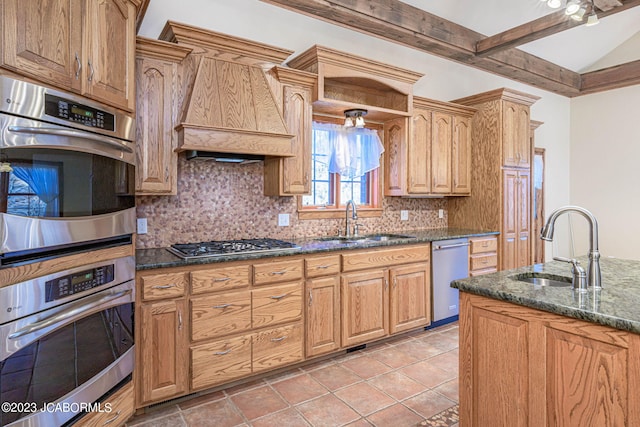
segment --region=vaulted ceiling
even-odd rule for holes
[[[550,41],[560,33],[584,24],[568,18],[562,10],[554,11],[538,0],[451,0],[443,1],[429,0],[303,0],[261,0],[267,3],[275,5],[452,60],[569,97],[573,97],[632,85],[640,84],[640,56],[636,56],[627,62],[592,71],[581,72],[542,58],[546,49],[541,41]],[[609,34],[614,31],[617,17],[628,17],[625,25],[633,31],[629,37],[639,30],[640,7],[640,0],[594,0],[601,23],[597,27],[582,28],[583,32],[574,39],[578,45],[589,45],[587,39],[607,30],[603,24],[609,23]],[[518,17],[525,17],[528,21],[496,31],[496,24],[518,21]],[[565,50],[567,55],[571,55],[572,46],[568,44],[553,47],[556,52]],[[476,23],[494,23],[477,31]],[[467,27],[455,22],[465,21],[460,16],[467,18]],[[475,8],[484,13],[482,18],[471,9]],[[451,15],[451,20],[445,19],[444,15]],[[510,17],[501,21],[498,16]],[[490,36],[480,33],[489,30]],[[618,21],[618,30],[623,25]],[[594,30],[590,35],[585,32]]]

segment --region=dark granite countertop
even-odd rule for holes
[[[591,289],[585,294],[580,295],[569,287],[540,286],[514,280],[513,276],[520,274],[530,275],[540,273],[551,276],[560,276],[571,280],[570,265],[556,261],[475,277],[453,281],[451,286],[462,291],[562,315],[600,324],[618,329],[640,334],[640,261],[625,260],[610,258],[601,258],[602,282],[602,290],[595,292]],[[584,257],[580,262],[586,269],[588,261]]]
[[[388,233],[411,237],[383,241],[347,242],[322,241],[315,237],[291,240],[298,245],[301,249],[270,253],[253,253],[219,256],[184,260],[171,253],[165,248],[136,249],[136,270],[142,270],[214,263],[231,261],[250,260],[295,255],[367,248],[422,243],[441,240],[498,234],[494,231],[488,231],[454,228],[443,228],[441,229],[415,230]]]

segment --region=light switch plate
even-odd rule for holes
[[[407,210],[401,210],[400,214],[402,222],[403,221],[407,221],[409,218],[409,211]]]
[[[137,234],[146,234],[147,232],[147,218],[138,218],[137,221]]]
[[[444,217],[444,211],[443,209],[439,209],[438,212],[438,217],[439,219],[443,219]]]
[[[283,213],[285,214],[278,214],[278,226],[289,226],[289,214]]]

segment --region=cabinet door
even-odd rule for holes
[[[136,141],[136,194],[177,194],[177,155],[174,151],[177,142],[173,137],[173,122],[172,118],[174,85],[176,65],[167,61],[139,57],[136,61],[137,70],[136,77],[137,96]]]
[[[283,158],[283,192],[287,195],[310,194],[311,151],[312,147],[312,114],[311,89],[284,86],[284,117],[289,132],[295,136],[292,142],[294,157]]]
[[[420,109],[415,109],[412,119],[411,126],[411,132],[408,144],[408,153],[410,153],[407,160],[408,174],[408,193],[415,194],[427,194],[431,192],[431,151],[432,111]]]
[[[531,148],[529,135],[530,129],[530,117],[529,106],[523,105],[508,101],[503,101],[503,165],[515,167],[530,167]]]
[[[331,276],[320,278],[307,280],[306,285],[306,356],[309,357],[330,352],[340,348],[340,295],[339,276]]]
[[[85,81],[85,91],[90,97],[110,104],[119,108],[131,111],[135,109],[134,71],[135,67],[135,27],[136,15],[135,6],[127,0],[89,0],[84,3],[85,7],[84,55]]]
[[[386,336],[388,332],[388,279],[386,269],[364,271],[359,273],[342,274],[341,280],[342,324],[342,344],[345,348]]]
[[[453,126],[452,125],[453,119],[451,115],[442,113],[434,112],[433,117],[431,159],[431,168],[433,177],[432,186],[432,192],[438,194],[444,194],[451,193],[452,189],[451,180],[451,151]]]
[[[407,118],[399,118],[384,123],[384,136],[385,150],[384,155],[385,165],[384,169],[385,177],[384,182],[386,196],[398,196],[405,195],[406,191],[406,187],[407,169],[406,165],[407,153]]]
[[[500,238],[501,242],[501,254],[500,258],[501,262],[501,269],[504,270],[516,268],[517,264],[517,241],[519,237],[518,232],[518,170],[506,169],[503,172],[503,210],[502,226]]]
[[[45,1],[3,0],[2,5],[2,52],[0,65],[27,76],[63,88],[79,92],[81,88],[82,46],[82,0],[57,0]]]
[[[184,322],[187,318],[185,300],[181,299],[141,304],[140,324],[138,329],[139,343],[139,358],[136,367],[137,377],[136,384],[140,385],[139,394],[139,403],[143,404],[166,399],[186,392],[188,384],[188,365],[187,355],[188,347],[187,326]]]
[[[518,209],[517,218],[517,235],[518,239],[517,246],[517,263],[516,267],[520,267],[530,265],[532,261],[531,258],[530,236],[531,230],[531,213],[530,196],[531,192],[530,181],[530,172],[522,170],[518,174],[518,189],[517,205]]]
[[[400,332],[429,324],[431,319],[431,315],[430,308],[431,304],[430,297],[430,285],[429,264],[424,263],[392,268],[389,270],[390,290],[390,333]]]
[[[453,124],[452,159],[451,163],[452,173],[452,194],[471,194],[471,188],[471,118],[455,116]]]

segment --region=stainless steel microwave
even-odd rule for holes
[[[5,76],[0,76],[0,265],[7,265],[10,259],[21,259],[46,252],[115,239],[132,234],[135,230],[134,166],[135,162],[135,121],[133,116],[87,99]]]

